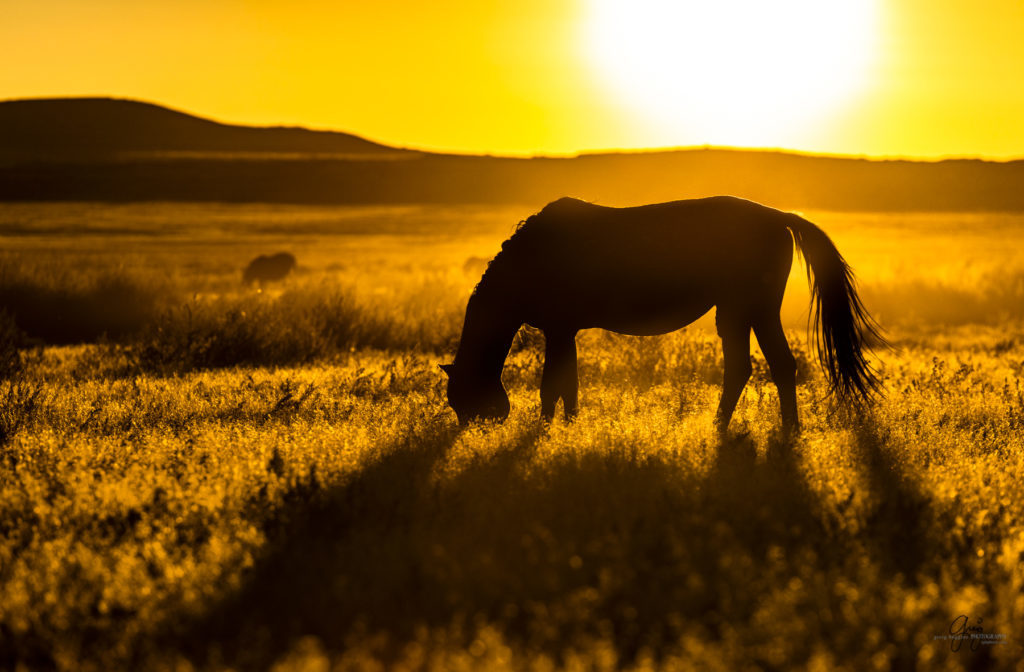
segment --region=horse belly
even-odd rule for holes
[[[622,316],[613,316],[589,326],[628,335],[643,336],[665,334],[682,328],[694,322],[710,310],[714,304],[689,305],[677,311],[657,313],[650,313]]]
[[[677,276],[669,281],[659,278],[645,278],[641,275],[613,278],[607,274],[589,279],[578,277],[552,286],[553,290],[534,304],[535,309],[527,323],[542,329],[576,330],[590,328],[600,328],[631,335],[647,335],[662,334],[677,330],[698,319],[715,305],[707,284]]]
[[[713,306],[712,300],[697,291],[668,297],[662,297],[647,295],[636,295],[632,297],[615,297],[595,309],[588,327],[600,328],[624,334],[635,335],[649,335],[662,334],[677,330],[693,322],[710,310]]]

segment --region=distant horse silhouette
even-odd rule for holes
[[[853,272],[823,230],[799,216],[735,197],[721,196],[625,208],[602,207],[567,197],[553,202],[521,224],[493,259],[469,299],[460,343],[453,363],[441,367],[449,375],[447,397],[461,424],[474,419],[505,419],[511,409],[500,375],[514,336],[524,322],[545,333],[545,358],[540,389],[542,417],[550,420],[561,397],[567,419],[577,412],[578,381],[575,336],[580,329],[601,328],[635,336],[668,333],[690,323],[717,306],[716,324],[724,349],[724,384],[717,415],[718,429],[724,433],[751,372],[750,333],[753,328],[779,392],[783,427],[789,431],[799,428],[795,383],[796,366],[780,322],[780,309],[792,262],[794,243],[807,260],[819,360],[837,400],[856,407],[870,400],[879,387],[879,377],[864,356],[867,341],[885,343],[856,293]]]
[[[243,283],[247,285],[258,283],[261,288],[267,283],[283,280],[293,269],[296,265],[295,257],[288,253],[282,252],[269,256],[261,255],[252,260],[245,269],[243,275]]]

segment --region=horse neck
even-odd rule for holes
[[[500,379],[501,372],[515,335],[522,324],[522,320],[516,319],[510,306],[493,293],[485,293],[475,292],[468,303],[460,344],[455,357],[455,365],[460,368],[464,367],[476,373],[481,380]]]

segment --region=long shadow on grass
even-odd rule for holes
[[[480,455],[457,468],[445,468],[444,456],[457,437],[454,429],[427,440],[393,446],[346,484],[320,498],[296,498],[278,518],[286,522],[237,595],[178,632],[176,647],[198,663],[219,661],[240,669],[265,669],[305,636],[315,636],[330,655],[361,645],[386,664],[402,656],[406,643],[427,637],[425,644],[468,649],[483,625],[494,627],[513,648],[560,660],[568,650],[587,650],[597,639],[612,644],[622,666],[644,653],[658,659],[685,636],[717,642],[723,625],[750,622],[763,596],[787,585],[800,563],[784,559],[810,557],[816,562],[841,563],[844,551],[820,520],[821,507],[802,479],[790,445],[773,441],[767,460],[759,459],[750,439],[733,440],[715,448],[717,457],[706,471],[688,468],[667,454],[647,455],[627,445],[551,454],[538,453],[537,440],[546,429],[539,424],[527,427],[493,454]]]
[[[855,436],[859,459],[865,468],[871,501],[878,503],[865,520],[871,551],[883,568],[890,572],[900,572],[913,584],[919,580],[918,572],[933,554],[930,549],[933,540],[929,538],[929,525],[932,518],[929,500],[919,490],[892,453],[885,436],[874,422],[863,422],[857,429]]]
[[[422,579],[422,564],[410,561],[408,553],[423,553],[415,544],[424,534],[417,528],[422,518],[435,516],[438,502],[430,484],[430,474],[458,436],[453,426],[425,438],[417,431],[391,445],[381,447],[379,457],[361,469],[348,483],[323,493],[315,484],[304,483],[286,497],[285,506],[268,520],[268,550],[251,571],[240,591],[208,612],[198,622],[186,624],[171,635],[182,651],[194,659],[245,669],[265,669],[303,635],[312,635],[333,646],[343,646],[345,635],[368,615],[384,609],[401,624],[421,614],[413,610],[436,603],[435,585]]]

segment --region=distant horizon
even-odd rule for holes
[[[1006,163],[1024,160],[1024,153],[1012,155],[972,154],[892,154],[852,153],[817,151],[781,146],[729,145],[711,144],[583,148],[566,152],[507,152],[483,150],[478,151],[455,148],[397,143],[372,137],[360,131],[295,123],[253,123],[222,118],[161,101],[130,96],[99,94],[66,95],[20,96],[0,99],[0,104],[12,102],[35,101],[105,100],[136,103],[153,106],[225,126],[265,129],[298,129],[316,132],[343,134],[393,149],[444,155],[520,159],[570,158],[616,154],[647,154],[692,151],[726,151],[774,153],[813,158],[877,161],[903,161],[925,163],[936,163],[944,161],[980,161],[994,163]]]

